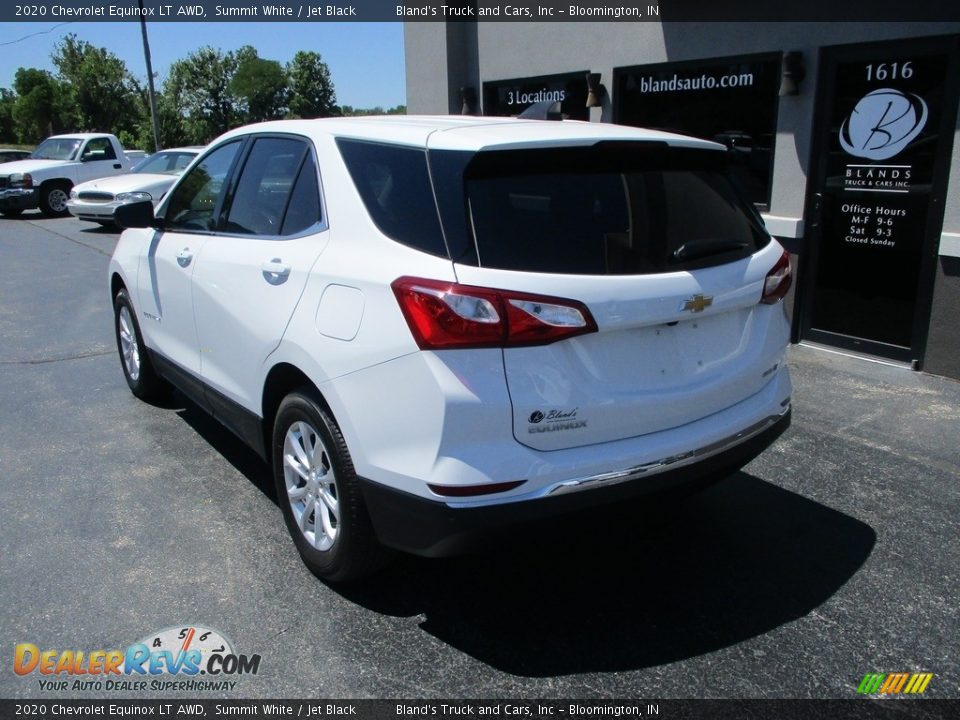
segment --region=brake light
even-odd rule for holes
[[[424,350],[491,347],[509,347],[543,345],[597,330],[597,326],[586,306],[578,301],[411,277],[401,277],[391,284],[404,316],[418,346]]]
[[[761,302],[765,304],[773,304],[785,297],[792,283],[792,276],[789,253],[785,250],[778,261],[766,275]]]

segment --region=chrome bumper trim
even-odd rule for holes
[[[624,470],[616,471],[559,482],[547,489],[545,496],[556,496],[590,489],[600,486],[608,486],[630,481],[646,475],[653,475],[668,469],[675,469],[723,452],[759,434],[776,423],[789,409],[789,404],[781,413],[769,416],[741,431],[724,439],[689,452],[664,458]]]
[[[788,398],[781,406],[782,410],[776,414],[768,416],[756,423],[734,434],[715,442],[688,452],[663,458],[640,465],[620,470],[559,481],[531,493],[504,497],[480,499],[445,503],[448,507],[461,509],[493,506],[559,496],[629,482],[640,478],[683,467],[729,450],[768,429],[782,419],[790,411],[791,405]]]
[[[7,198],[33,197],[36,193],[36,188],[8,188],[6,189],[0,190],[0,200],[9,199]]]

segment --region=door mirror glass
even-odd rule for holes
[[[153,203],[148,200],[144,200],[119,206],[114,213],[114,220],[121,228],[136,228],[159,227],[159,222],[154,215]]]

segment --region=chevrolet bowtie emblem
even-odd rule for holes
[[[681,309],[685,311],[690,311],[694,313],[702,312],[705,308],[710,307],[713,303],[713,297],[697,294],[685,301]]]

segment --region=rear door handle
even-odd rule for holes
[[[189,266],[193,258],[193,253],[188,247],[184,247],[176,256],[177,262],[183,269]]]
[[[265,280],[269,283],[275,285],[279,285],[286,281],[289,276],[291,270],[290,265],[283,263],[280,258],[274,258],[268,262],[265,262],[261,267],[262,273]]]
[[[122,167],[123,166],[119,163],[117,163],[113,165],[114,170],[115,169],[121,169]]]

